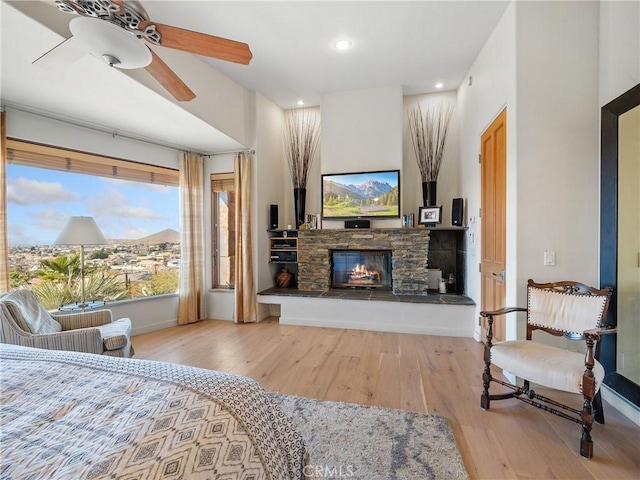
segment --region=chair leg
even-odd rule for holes
[[[488,410],[490,406],[489,386],[492,378],[490,369],[491,361],[491,352],[493,332],[493,318],[490,314],[487,318],[487,329],[485,342],[483,359],[485,364],[484,366],[482,378],[483,378],[483,391],[481,395],[481,409]]]
[[[593,409],[591,399],[584,395],[583,409],[581,413],[582,424],[582,434],[580,444],[580,455],[589,459],[593,457],[593,444],[591,436],[591,433],[593,421]]]
[[[602,402],[601,393],[600,389],[595,396],[593,400],[593,406],[595,415],[594,416],[594,420],[599,424],[603,424],[605,423],[603,406]]]
[[[489,388],[491,380],[490,363],[485,361],[485,365],[482,376],[483,380],[483,391],[481,395],[481,408],[484,410],[488,410],[490,407],[490,401]]]
[[[483,391],[481,395],[481,407],[483,410],[487,410],[490,408],[489,385],[490,381],[483,381],[483,385],[484,387]],[[483,373],[483,379],[485,375]]]
[[[589,434],[588,433],[586,438],[585,434],[585,430],[583,425],[583,435],[580,442],[580,455],[590,460],[593,456],[593,443]]]

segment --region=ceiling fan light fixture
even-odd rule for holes
[[[145,67],[151,63],[152,59],[151,53],[146,45],[138,39],[135,35],[120,27],[107,21],[88,17],[77,17],[70,21],[70,29],[73,35],[85,45],[92,56],[104,60],[111,66],[123,69],[135,69]]]
[[[102,59],[110,66],[112,67],[116,66],[120,64],[120,60],[110,55],[104,54],[106,55],[102,55]]]

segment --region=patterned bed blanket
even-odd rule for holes
[[[68,352],[43,350],[0,344],[1,387],[0,400],[0,479],[213,479],[302,479],[307,453],[303,440],[280,409],[271,401],[262,387],[249,378],[191,367],[159,362]]]

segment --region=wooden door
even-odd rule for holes
[[[506,108],[498,116],[481,137],[481,242],[482,246],[481,261],[481,310],[494,310],[505,306],[506,252]],[[504,321],[494,322],[494,338],[498,340],[505,340]],[[483,335],[487,324],[483,319]]]

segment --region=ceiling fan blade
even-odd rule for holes
[[[71,36],[60,43],[48,51],[32,62],[32,64],[48,69],[59,69],[67,67],[84,56],[88,53],[79,40],[75,36]]]
[[[196,96],[182,80],[151,50],[152,58],[151,62],[145,69],[178,101],[189,101],[195,98]]]
[[[141,22],[139,28],[142,32],[148,26],[155,26],[161,37],[160,45],[167,47],[214,58],[246,65],[248,64],[253,56],[248,45],[245,43],[170,26],[151,22]]]

